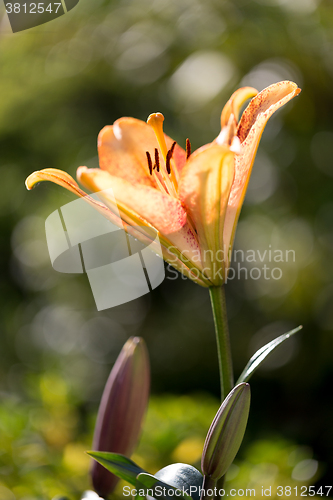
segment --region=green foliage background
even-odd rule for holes
[[[48,167],[61,168],[74,176],[78,165],[97,166],[96,138],[100,129],[123,115],[146,119],[151,112],[160,111],[165,115],[165,131],[183,145],[189,136],[193,149],[211,141],[219,132],[219,113],[232,92],[241,85],[253,85],[259,90],[276,81],[292,78],[302,89],[301,95],[273,118],[265,130],[241,217],[235,247],[242,250],[295,249],[295,262],[278,263],[284,273],[280,280],[245,279],[245,270],[226,286],[236,375],[240,373],[255,349],[301,322],[305,330],[285,344],[252,380],[252,410],[248,431],[229,483],[244,488],[249,484],[332,485],[333,413],[332,395],[333,317],[333,166],[332,89],[333,67],[333,8],[331,0],[118,0],[82,0],[66,15],[43,26],[12,35],[2,4],[0,14],[0,162],[2,174],[0,204],[1,243],[0,324],[0,500],[48,499],[59,493],[76,499],[89,484],[87,473],[89,462],[82,452],[90,447],[95,415],[106,378],[123,343],[132,334],[145,338],[151,356],[153,398],[136,460],[155,470],[172,461],[187,461],[197,465],[203,439],[218,405],[218,377],[213,325],[207,291],[179,277],[167,280],[151,294],[123,306],[97,313],[86,276],[58,274],[50,266],[43,226],[47,215],[75,198],[57,186],[45,183],[29,194],[24,188],[24,178],[34,170]],[[304,472],[302,481],[293,470],[301,462],[319,466],[314,474]]]

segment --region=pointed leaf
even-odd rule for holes
[[[146,500],[146,495],[143,495],[139,494],[143,491],[146,491],[146,488],[137,478],[135,486],[136,490],[135,500]]]
[[[136,477],[140,474],[145,472],[144,470],[128,458],[122,455],[110,452],[106,452],[88,451],[87,454],[89,455],[102,465],[113,474],[135,486],[136,484]]]
[[[154,476],[150,474],[146,473],[142,473],[137,476],[138,483],[140,483],[144,486],[147,495],[149,489],[149,493],[156,491],[157,498],[164,499],[168,500],[175,497],[190,500],[192,500],[190,496],[183,491],[179,489],[169,485],[158,479]],[[177,494],[174,493],[177,491]],[[170,492],[170,495],[167,493]]]
[[[237,382],[237,384],[248,381],[254,372],[261,364],[275,349],[277,347],[286,340],[299,331],[304,327],[300,326],[278,337],[264,346],[255,353],[251,358],[245,367]]]

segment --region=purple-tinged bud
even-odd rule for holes
[[[148,405],[150,382],[150,369],[148,353],[143,339],[138,337],[131,337],[124,345],[112,369],[104,390],[98,413],[93,440],[93,450],[98,451],[106,451],[131,456],[138,441],[141,432],[142,422]],[[94,461],[92,465],[91,473],[92,481],[95,490],[101,497],[106,497],[114,490],[119,479],[100,464]]]
[[[210,427],[205,441],[201,464],[202,472],[211,478],[217,480],[225,474],[232,463],[238,451],[244,436],[248,418],[250,405],[250,386],[246,383],[241,383],[234,388],[228,395],[220,407]]]

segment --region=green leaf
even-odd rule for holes
[[[143,491],[146,491],[146,488],[137,478],[136,481],[135,487],[137,492],[135,496],[135,500],[146,500],[146,495],[143,495],[139,494]]]
[[[108,470],[119,478],[123,479],[128,482],[134,486],[136,485],[136,477],[140,474],[146,472],[131,460],[124,456],[119,454],[108,452],[88,451],[87,454],[89,455],[102,465]]]
[[[167,484],[161,481],[154,476],[150,474],[146,473],[140,473],[137,477],[137,482],[136,486],[137,490],[143,487],[145,491],[145,495],[149,494],[151,496],[156,493],[157,498],[167,500],[177,498],[181,498],[189,500],[193,500],[190,496],[181,490]],[[141,500],[144,497],[136,495],[138,496],[136,498]],[[176,496],[175,491],[179,492]],[[168,495],[168,491],[170,491],[170,495]]]
[[[281,344],[303,328],[302,325],[278,337],[264,346],[255,353],[251,358],[245,367],[236,384],[243,382],[247,382],[255,371],[268,356]]]

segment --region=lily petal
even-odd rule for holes
[[[102,203],[96,200],[80,189],[75,180],[68,173],[55,169],[43,169],[45,170],[33,172],[26,180],[26,186],[28,190],[33,189],[39,182],[46,181],[51,181],[67,189],[82,198],[91,205],[110,221],[147,245],[154,245],[153,240],[156,236],[156,230],[153,228],[152,234],[154,238],[151,239],[150,225],[141,218],[138,222],[137,214],[134,220],[127,216],[124,220],[115,215],[112,210]],[[174,241],[170,241],[163,235],[159,234],[160,243],[162,248],[163,258],[168,262],[176,269],[200,285],[206,287],[212,285],[209,281],[200,271],[200,252],[196,241],[187,224],[177,233],[173,234]],[[183,255],[177,246],[183,247],[184,253]],[[190,247],[193,251],[188,251],[184,246]],[[88,188],[92,189],[91,183],[87,183]],[[191,256],[194,263],[194,266],[189,259]],[[155,251],[159,252],[158,246]],[[104,185],[103,189],[107,189]]]
[[[170,248],[173,253],[178,249],[177,256],[188,266],[192,261],[197,268],[201,269],[201,261],[198,243],[187,222],[187,214],[180,201],[149,186],[141,185],[134,186],[125,180],[114,176],[100,169],[89,169],[85,167],[80,167],[77,172],[78,181],[92,191],[96,192],[101,199],[111,210],[116,208],[125,222],[139,226],[151,226],[157,231],[161,242],[166,248]],[[110,187],[113,195],[109,197],[107,191]]]
[[[34,188],[39,182],[46,181],[50,181],[65,188],[78,196],[83,198],[104,216],[120,228],[123,228],[123,223],[107,206],[91,197],[80,188],[76,182],[70,175],[63,171],[56,169],[48,168],[50,169],[44,169],[40,171],[36,171],[29,175],[25,182],[27,189],[30,190]]]
[[[259,92],[255,88],[251,87],[244,87],[235,91],[230,98],[224,107],[221,114],[221,128],[227,126],[229,121],[230,116],[232,113],[237,123],[239,118],[239,113],[244,103],[249,99],[255,96]]]
[[[121,213],[126,213],[133,218],[137,219],[138,223],[146,221],[162,233],[169,234],[179,230],[186,224],[186,213],[178,200],[155,189],[149,186],[143,185],[133,185],[123,179],[116,177],[105,171],[98,169],[89,169],[86,167],[80,167],[77,171],[77,177],[80,183],[92,191],[98,193],[106,190],[111,189],[114,195],[113,200],[104,193],[99,193],[110,207],[116,204]]]
[[[28,176],[25,182],[27,189],[30,190],[34,188],[36,184],[42,181],[50,180],[55,183],[64,187],[75,194],[81,196],[83,192],[79,187],[75,180],[68,174],[66,172],[56,169],[49,168],[39,171],[34,172]]]
[[[141,184],[149,186],[156,186],[154,179],[149,173],[146,154],[146,150],[153,156],[156,147],[158,150],[161,158],[163,157],[159,148],[155,134],[151,126],[141,120],[125,117],[116,121],[113,126],[107,126],[102,129],[98,138],[98,149],[100,165],[101,169],[107,171],[112,175],[126,180],[134,185]],[[179,172],[180,172],[186,161],[186,153],[180,146],[176,145],[173,155],[173,159]],[[173,142],[171,138],[165,135],[167,147],[170,148]]]
[[[178,271],[183,274],[190,279],[201,286],[206,287],[212,286],[213,283],[202,273],[201,273],[198,264],[196,267],[189,261],[185,263],[182,259],[183,257],[180,252],[175,252],[175,248],[172,248],[173,252],[164,246],[162,244],[162,252],[164,260],[170,264]]]
[[[243,113],[237,129],[237,135],[240,139],[242,148],[241,154],[235,156],[235,176],[230,195],[225,220],[223,234],[225,256],[227,256],[231,249],[234,237],[235,230],[245,195],[257,149],[265,126],[272,114],[294,97],[298,95],[301,91],[294,82],[282,81],[268,87],[255,96],[251,101]]]
[[[223,269],[224,261],[223,255],[219,257],[219,252],[223,252],[222,229],[229,195],[234,175],[234,155],[228,147],[213,144],[209,147],[204,147],[191,155],[181,175],[179,186],[179,195],[181,200],[185,205],[198,233],[199,242],[202,250],[202,257],[205,267],[205,273],[214,281],[219,279],[216,273],[219,269]]]

